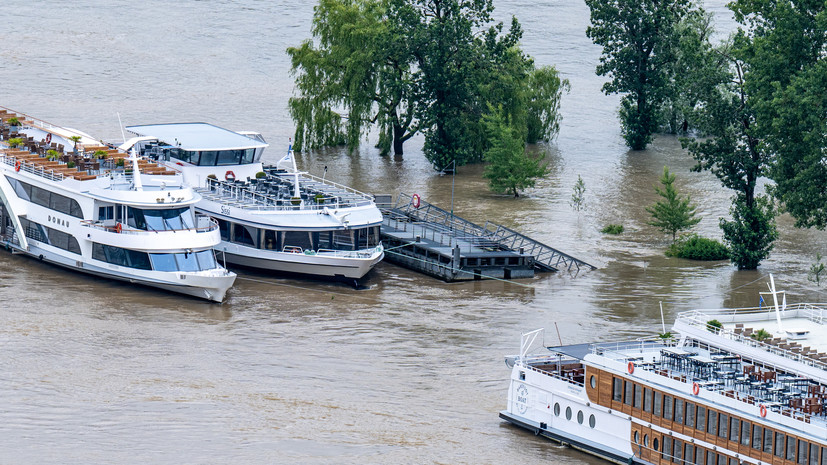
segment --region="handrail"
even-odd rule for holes
[[[189,232],[194,232],[199,233],[217,230],[219,226],[216,220],[205,216],[198,216],[196,220],[199,224],[205,220],[208,222],[208,226],[198,226],[194,228],[155,230],[148,230],[133,228],[126,226],[120,222],[121,228],[119,232],[117,224],[113,226],[104,225],[101,220],[83,220],[79,222],[81,226],[88,227],[95,229],[99,229],[118,234],[128,234],[137,235],[141,234]]]

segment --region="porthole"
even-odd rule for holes
[[[654,438],[653,439],[653,450],[655,451],[659,451],[659,441],[657,437],[656,437]]]
[[[554,415],[559,417],[561,410],[560,404],[559,403],[555,403],[554,408]]]
[[[637,444],[639,443],[640,439],[639,435],[639,431],[634,431],[634,443]]]
[[[643,443],[644,447],[648,447],[649,445],[649,441],[648,434],[645,434],[643,439]]]
[[[577,418],[577,420],[579,424],[583,424],[584,419],[584,415],[582,411],[578,411]]]
[[[567,407],[566,410],[566,418],[567,420],[571,420],[572,416],[572,411],[571,407]]]
[[[590,385],[592,389],[595,389],[596,387],[596,379],[594,375],[591,375],[590,378]]]
[[[596,424],[596,419],[594,415],[592,413],[589,418],[589,425],[591,428],[595,428]]]

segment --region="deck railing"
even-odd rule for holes
[[[87,227],[114,233],[132,235],[140,235],[164,233],[189,232],[203,233],[216,230],[219,226],[217,222],[211,218],[199,215],[197,218],[197,226],[193,228],[172,229],[158,230],[150,230],[128,227],[121,223],[111,224],[106,224],[102,221],[98,220],[86,220],[80,221],[81,226]]]
[[[282,198],[253,191],[246,185],[241,185],[231,182],[210,179],[206,188],[196,190],[200,193],[214,195],[217,202],[246,210],[268,210],[291,211],[338,209],[348,207],[372,205],[373,201],[368,199],[357,202],[342,202],[338,196],[328,196],[317,198],[313,197],[308,199]]]

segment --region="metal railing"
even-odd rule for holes
[[[360,202],[342,202],[339,196],[312,197],[307,199],[297,198],[283,198],[252,191],[249,186],[218,180],[208,179],[208,187],[196,189],[197,192],[210,199],[220,203],[248,210],[275,210],[294,211],[311,210],[340,209],[350,207],[372,205],[372,200],[367,199]]]
[[[197,218],[197,227],[191,228],[155,230],[151,229],[142,229],[125,226],[123,223],[109,224],[105,224],[100,220],[84,220],[79,222],[81,226],[92,228],[118,234],[137,235],[142,235],[164,233],[193,232],[202,233],[217,230],[219,226],[217,222],[211,218],[199,215]]]

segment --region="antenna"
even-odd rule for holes
[[[123,142],[125,145],[126,141],[125,135],[121,119],[119,113],[116,113],[117,116],[119,121],[119,126],[122,133]]]
[[[659,301],[660,307],[660,311],[662,323],[663,334],[666,334],[665,323],[663,310],[662,301]]]

